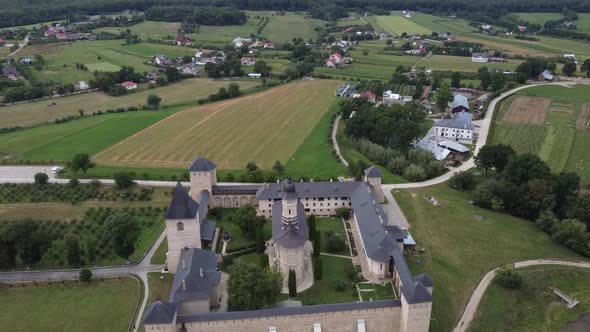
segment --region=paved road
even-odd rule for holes
[[[3,57],[3,58],[7,58],[11,57],[15,55],[23,49],[28,43],[30,38],[30,34],[27,34],[21,44],[19,44],[19,48],[14,51],[11,53]]]
[[[468,330],[469,326],[475,315],[479,304],[487,288],[493,280],[498,269],[496,268],[486,273],[476,288],[469,301],[454,331],[455,332],[464,332]],[[514,268],[522,268],[531,266],[546,265],[555,265],[570,266],[584,268],[590,268],[590,263],[584,262],[574,262],[540,259],[536,260],[531,260],[514,263]]]
[[[51,180],[55,178],[51,171],[54,166],[0,166],[0,182],[17,181],[23,180],[28,181],[34,181],[34,175],[39,172],[44,173],[48,175]]]

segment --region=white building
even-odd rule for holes
[[[483,63],[487,63],[489,59],[489,57],[488,53],[482,52],[484,53],[472,53],[472,62]]]
[[[472,114],[468,112],[460,112],[454,114],[451,119],[442,119],[438,121],[435,125],[435,136],[442,137],[454,139],[454,140],[470,144],[473,140],[473,136],[474,126],[472,122]]]

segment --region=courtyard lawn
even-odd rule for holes
[[[358,284],[361,294],[363,301],[373,301],[388,300],[395,299],[395,295],[393,289],[392,283],[385,283],[384,285],[369,283],[362,282]]]
[[[95,156],[94,160],[99,164],[111,166],[168,167],[177,168],[184,167],[198,155],[203,155],[217,163],[219,169],[241,170],[248,162],[253,161],[262,169],[271,169],[276,160],[285,163],[295,152],[329,108],[335,97],[333,93],[341,82],[328,80],[297,82],[280,86],[263,92],[186,110],[164,120],[148,128]]]
[[[469,203],[470,194],[453,190],[444,183],[439,185],[428,187],[393,191],[394,196],[409,221],[411,232],[419,248],[424,248],[425,253],[407,255],[406,260],[413,274],[427,273],[431,276],[435,284],[431,331],[449,331],[453,329],[477,284],[484,274],[494,268],[511,262],[541,258],[548,258],[572,260],[582,260],[580,256],[554,242],[544,233],[540,231],[530,222],[497,212],[476,207]],[[428,199],[433,196],[441,203],[435,206]]]
[[[32,70],[34,77],[42,81],[54,81],[66,83],[74,83],[79,80],[92,80],[92,72],[76,69],[76,63],[94,66],[108,67],[112,69],[125,65],[134,67],[136,72],[153,71],[157,68],[144,63],[157,54],[165,54],[172,59],[184,55],[194,55],[195,50],[178,46],[161,44],[141,43],[130,45],[123,45],[123,40],[106,40],[102,41],[83,41],[72,43],[57,43],[33,45],[25,48],[17,54],[18,57],[31,56],[42,54],[47,63],[46,67],[41,71]]]
[[[341,255],[350,256],[350,249],[347,239],[342,220],[338,218],[316,218],[316,225],[317,229],[321,234],[321,239],[320,243],[321,247],[321,252],[329,253],[328,248],[328,234],[332,233],[337,235],[341,237],[344,241],[346,245],[342,251],[336,252],[331,253]]]
[[[581,111],[584,106],[589,104],[587,96],[590,91],[590,87],[582,84],[569,88],[558,86],[542,86],[525,89],[501,102],[498,111],[494,115],[493,126],[491,130],[491,144],[510,144],[518,153],[531,153],[538,154],[541,159],[545,160],[554,172],[569,171],[575,172],[580,176],[582,185],[590,184],[590,150],[584,147],[590,142],[589,132],[587,128],[576,128],[577,120],[583,118]],[[518,96],[547,98],[551,100],[548,112],[542,125],[522,123],[511,123],[504,120],[504,116]],[[536,115],[531,113],[530,119]],[[535,111],[542,112],[540,108]]]
[[[148,306],[158,299],[167,302],[169,298],[171,289],[175,274],[169,273],[151,272],[153,273],[148,273],[148,281],[150,289],[147,304],[148,302]]]
[[[134,314],[136,306],[142,295],[140,286],[137,280],[127,277],[108,279],[104,281],[96,280],[89,283],[55,282],[49,285],[45,284],[28,284],[24,287],[18,286],[0,285],[0,301],[3,305],[3,309],[0,315],[0,321],[5,331],[86,331],[90,332],[109,331],[126,331]],[[35,317],[30,317],[33,312]]]
[[[196,103],[199,99],[206,98],[211,94],[216,92],[222,87],[227,88],[229,84],[234,82],[239,84],[241,91],[246,93],[253,91],[259,82],[251,80],[230,80],[194,79],[187,79],[180,82],[163,87],[139,91],[118,97],[113,97],[101,92],[94,92],[53,99],[2,107],[0,109],[0,128],[5,128],[18,126],[25,127],[53,121],[66,116],[78,116],[81,109],[85,115],[90,115],[94,112],[100,111],[105,112],[109,109],[132,107],[141,107],[147,104],[147,96],[155,94],[162,98],[161,106],[171,106],[179,104],[187,104]],[[52,102],[56,103],[55,107],[47,105]]]
[[[567,323],[579,319],[590,311],[590,270],[572,267],[546,266],[540,266],[523,269],[517,269],[523,278],[523,285],[518,290],[509,290],[495,283],[491,284],[480,303],[477,313],[469,331],[493,332],[506,331],[514,332],[527,331],[559,331],[566,327]],[[551,291],[550,287],[555,287],[569,296],[577,299],[581,302],[572,310],[568,310],[565,303],[555,294]]]
[[[168,250],[168,244],[167,239],[164,239],[152,257],[150,261],[150,264],[165,264],[166,262],[166,254]]]
[[[348,259],[335,257],[321,256],[323,264],[323,276],[322,280],[315,280],[313,286],[305,291],[297,294],[293,300],[302,301],[303,305],[357,302],[358,296],[353,283],[347,280],[346,269],[352,265],[352,260]],[[335,286],[336,280],[342,280],[349,284],[347,288],[343,291],[336,291]]]
[[[333,153],[333,147],[331,137],[331,127],[333,122],[333,118],[338,109],[338,98],[332,102],[328,111],[321,118],[310,133],[296,151],[290,158],[285,165],[285,171],[291,178],[295,180],[303,177],[312,178],[317,181],[322,180],[335,179],[339,176],[344,176],[348,174],[347,168],[337,160]]]

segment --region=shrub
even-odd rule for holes
[[[337,253],[342,251],[345,247],[345,242],[342,238],[342,237],[336,234],[332,234],[328,239],[327,248],[328,252],[333,253]]]
[[[290,271],[289,269],[288,280],[288,286],[289,296],[292,297],[296,297],[297,295],[297,288],[296,275],[295,270],[291,269]]]
[[[72,188],[77,187],[79,184],[80,183],[78,179],[76,178],[71,178],[68,183],[68,186]]]
[[[90,282],[92,278],[92,271],[86,268],[81,270],[79,276],[79,280],[85,282]]]
[[[354,266],[348,266],[345,271],[348,278],[353,282],[358,282],[362,280],[362,278],[359,273],[355,268]]]
[[[349,219],[350,215],[350,211],[348,208],[342,207],[336,209],[336,216],[339,218],[345,219]]]
[[[47,184],[49,178],[47,174],[43,173],[39,172],[41,173],[36,173],[34,177],[35,184],[42,186]]]
[[[131,187],[134,184],[133,179],[132,173],[128,172],[115,172],[113,176],[114,180],[116,184],[119,189],[123,189]]]
[[[335,290],[340,292],[345,291],[348,285],[345,281],[341,279],[337,279],[336,281],[335,279],[334,286]]]
[[[504,265],[506,266],[501,267],[497,273],[494,280],[504,287],[511,289],[519,288],[522,282],[522,277],[513,267],[509,265]]]
[[[470,190],[474,189],[475,185],[475,180],[473,175],[471,172],[463,171],[454,174],[450,179],[449,184],[451,188],[462,191],[466,190]]]
[[[415,164],[410,164],[406,169],[403,174],[404,177],[409,180],[413,182],[418,182],[424,180],[426,177],[426,173],[423,167],[420,166]]]
[[[321,257],[316,257],[314,260],[314,276],[315,280],[322,280],[323,274],[323,263]]]

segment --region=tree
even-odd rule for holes
[[[522,278],[518,272],[510,265],[505,265],[499,269],[495,276],[494,280],[502,286],[510,289],[514,289],[519,288],[522,282]]]
[[[579,253],[586,255],[590,255],[590,248],[587,243],[590,241],[590,235],[585,224],[575,219],[565,219],[560,223],[552,237],[556,241],[570,248]]]
[[[328,252],[333,253],[338,253],[344,250],[346,245],[344,239],[343,241],[342,237],[336,234],[332,234],[328,239],[327,248]]]
[[[114,180],[116,185],[119,189],[124,189],[129,188],[134,185],[133,174],[130,172],[115,172],[113,175]]]
[[[493,91],[500,91],[505,86],[506,82],[506,78],[503,74],[499,73],[500,74],[496,74],[492,75],[491,87]]]
[[[583,62],[583,63],[581,67],[581,72],[586,73],[586,76],[589,77],[590,77],[590,57]]]
[[[321,248],[321,233],[320,231],[316,231],[315,234],[315,239],[313,242],[314,257],[318,257],[320,256]]]
[[[449,181],[449,186],[454,189],[463,191],[466,190],[472,190],[475,186],[475,179],[472,173],[467,171],[463,171],[453,174]]]
[[[573,62],[571,61],[569,61],[565,63],[562,68],[562,72],[567,76],[573,76],[577,69],[577,65]]]
[[[150,94],[147,98],[147,104],[150,108],[155,109],[159,108],[160,104],[160,103],[162,100],[163,99],[154,94]]]
[[[86,268],[84,269],[82,269],[79,274],[79,280],[83,282],[90,282],[92,279],[92,275],[93,277],[92,271]]]
[[[174,82],[179,80],[182,78],[180,73],[177,68],[171,66],[166,69],[165,74],[168,82]]]
[[[239,85],[236,83],[232,83],[228,86],[227,93],[228,97],[230,98],[234,98],[240,96],[241,92],[240,91]]]
[[[442,86],[436,91],[436,96],[435,101],[438,108],[441,112],[443,112],[447,109],[448,103],[450,103],[454,98],[449,86],[446,82],[443,82]]]
[[[321,257],[318,257],[314,258],[314,279],[317,280],[322,280],[323,274],[323,263]]]
[[[507,145],[499,144],[497,145],[486,145],[480,149],[479,153],[475,157],[475,163],[478,168],[483,169],[487,173],[488,170],[494,168],[499,174],[503,173],[509,161],[516,153],[512,147]]]
[[[271,71],[271,67],[263,60],[257,60],[253,67],[253,71],[256,73],[260,73],[262,77],[267,77],[269,76]]]
[[[237,225],[246,238],[256,241],[257,232],[259,228],[262,229],[264,223],[264,219],[256,216],[256,210],[253,206],[247,205],[239,208],[236,211],[231,217],[231,221]]]
[[[283,164],[279,161],[277,160],[274,164],[272,170],[279,174],[283,174],[284,172],[284,168]]]
[[[49,177],[48,176],[46,173],[38,172],[40,173],[36,173],[34,177],[35,184],[39,186],[43,186],[47,184],[48,182]]]
[[[0,268],[10,268],[16,266],[16,259],[17,251],[16,246],[14,240],[10,238],[6,232],[0,232]]]
[[[139,236],[141,230],[138,222],[130,214],[123,212],[111,214],[105,221],[104,224],[105,233],[111,240],[114,246],[115,252],[121,257],[127,259],[135,250],[135,244]]]
[[[550,175],[550,170],[546,163],[536,155],[527,153],[526,154],[516,155],[510,159],[503,174],[503,176],[506,180],[519,185],[527,182],[533,179],[548,179]]]
[[[83,173],[87,173],[85,172],[90,168],[94,167],[94,164],[91,162],[89,154],[85,153],[77,153],[73,158],[70,164],[70,168],[73,172],[77,172],[78,170],[82,170]]]
[[[478,70],[478,75],[481,82],[480,85],[482,89],[487,90],[491,83],[492,77],[487,67],[483,66],[485,67],[480,67]]]
[[[451,86],[455,88],[460,88],[461,84],[461,76],[460,72],[453,72],[451,75]]]
[[[267,307],[274,306],[282,289],[282,276],[280,272],[275,272],[268,268],[263,268],[256,265],[235,263],[230,268],[230,275],[228,283],[228,306],[230,311],[256,310]]]
[[[350,218],[350,211],[347,207],[336,208],[336,216],[339,218],[344,219],[346,220]]]
[[[289,295],[292,299],[293,298],[297,296],[297,286],[296,275],[295,270],[291,269],[289,270],[288,279],[288,287]]]
[[[258,254],[262,254],[263,253],[265,248],[265,244],[262,227],[258,226],[256,230],[256,241],[255,239],[256,245],[256,251]]]
[[[81,259],[81,250],[79,237],[74,234],[68,233],[65,237],[65,243],[66,255],[68,263],[72,266],[76,266],[80,265]]]
[[[317,233],[316,221],[316,217],[315,214],[311,214],[308,218],[308,226],[309,238],[312,242],[315,241]]]
[[[248,162],[248,164],[246,166],[246,170],[249,172],[253,172],[257,170],[258,170],[258,166],[253,162]]]

